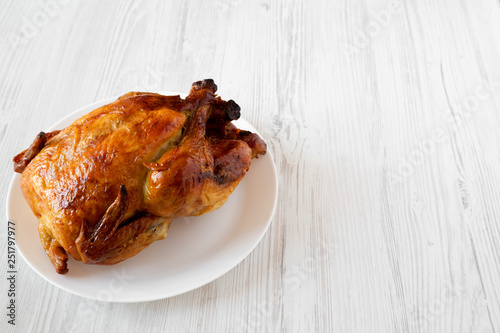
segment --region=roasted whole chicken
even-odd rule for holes
[[[38,134],[32,145],[14,158],[14,170],[20,173],[22,193],[39,221],[38,229],[42,244],[58,274],[67,274],[68,253],[77,260],[91,264],[114,264],[135,255],[154,241],[165,238],[172,219],[184,216],[195,216],[210,212],[221,207],[249,169],[252,158],[266,153],[266,144],[257,134],[237,129],[231,122],[240,117],[240,108],[233,100],[225,101],[215,95],[217,87],[212,79],[194,82],[189,95],[185,98],[149,93],[133,92],[123,95],[114,102],[99,108],[82,117],[63,130]]]

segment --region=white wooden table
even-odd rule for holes
[[[29,145],[35,135],[69,113],[92,102],[134,90],[161,91],[187,91],[193,81],[211,77],[219,84],[221,97],[234,99],[242,106],[244,117],[260,130],[274,155],[280,184],[278,207],[269,231],[254,251],[238,266],[214,282],[180,296],[148,303],[118,304],[87,300],[56,288],[44,280],[19,257],[16,287],[16,326],[8,325],[7,222],[5,216],[0,239],[0,267],[1,331],[42,332],[500,332],[500,58],[500,2],[496,0],[423,0],[249,1],[235,0],[205,1],[136,1],[2,0],[0,12],[0,210],[5,212],[13,156]]]

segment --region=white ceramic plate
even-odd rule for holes
[[[270,151],[265,155],[253,160],[249,171],[223,207],[214,212],[197,217],[182,218],[173,220],[166,239],[155,242],[137,255],[113,266],[85,265],[70,258],[68,262],[69,273],[65,275],[57,274],[43,249],[38,235],[37,226],[38,221],[23,198],[19,184],[19,173],[14,176],[9,189],[7,208],[7,218],[16,224],[16,234],[17,250],[28,264],[47,281],[64,290],[83,297],[113,302],[137,302],[157,300],[181,294],[202,286],[220,277],[241,262],[257,245],[265,233],[272,219],[277,201],[278,184],[276,169]],[[49,131],[66,127],[78,118],[99,107],[115,100],[115,97],[84,107],[56,123]],[[242,118],[234,123],[240,128],[258,132]],[[172,96],[178,93],[164,93]]]

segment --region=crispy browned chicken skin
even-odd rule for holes
[[[201,215],[221,207],[248,170],[252,158],[266,153],[266,145],[257,134],[239,130],[230,122],[240,117],[240,107],[233,101],[224,101],[215,95],[217,87],[211,79],[194,82],[189,95],[184,100],[177,96],[164,96],[152,93],[131,92],[77,120],[64,130],[47,133],[40,133],[30,147],[14,158],[14,170],[21,173],[21,188],[24,196],[39,221],[39,234],[44,248],[58,273],[67,274],[67,253],[84,263],[101,264],[114,264],[135,255],[154,241],[165,238],[172,219],[176,217]]]

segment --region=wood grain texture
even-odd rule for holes
[[[18,314],[14,330],[2,314],[1,331],[34,332],[399,332],[500,332],[500,115],[500,3],[496,0],[461,1],[457,0],[253,1],[232,0],[206,1],[87,1],[45,0],[40,2],[7,0],[0,5],[0,210],[5,211],[14,155],[29,145],[35,135],[67,114],[94,101],[133,90],[186,91],[193,81],[211,76],[218,83],[220,96],[234,99],[242,106],[244,117],[260,130],[274,155],[280,182],[278,209],[269,230],[257,248],[235,269],[204,287],[170,299],[141,304],[116,304],[87,300],[53,287],[20,260],[17,288]],[[1,278],[0,298],[6,307],[7,280]],[[2,225],[0,247],[6,251],[6,224]],[[6,273],[6,255],[0,256],[0,269]]]

